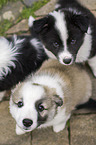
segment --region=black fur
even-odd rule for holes
[[[17,61],[15,61],[13,60],[15,64],[16,67],[15,68],[11,66],[9,66],[11,71],[9,71],[7,75],[3,75],[2,79],[1,77],[0,80],[0,91],[3,91],[11,89],[11,88],[19,82],[24,80],[30,73],[34,73],[42,64],[44,60],[48,59],[48,58],[43,49],[43,47],[41,43],[39,42],[38,48],[34,48],[36,47],[30,42],[32,39],[32,37],[35,38],[33,34],[32,36],[17,36],[17,39],[24,39],[24,40],[20,45],[19,43],[20,47],[17,51],[17,54],[19,51],[19,53],[16,57]],[[11,37],[6,39],[11,43],[12,43],[12,47],[15,47],[14,37]]]
[[[32,29],[37,33],[40,39],[45,46],[45,48],[52,52],[57,58],[60,62],[61,63],[65,65],[69,65],[75,62],[82,63],[80,62],[88,61],[95,56],[96,56],[96,19],[94,15],[86,8],[80,4],[77,0],[58,0],[59,7],[54,11],[51,13],[50,13],[45,17],[35,21],[33,23]],[[61,15],[64,14],[64,17],[62,16],[63,19],[66,24],[67,36],[66,42],[68,55],[66,56],[65,48],[66,48],[64,41],[65,41],[63,37],[61,40],[60,32],[61,33],[56,26],[56,19],[53,15],[54,12],[57,12],[61,14]],[[88,62],[94,74],[95,77],[96,75],[96,69],[94,69],[96,66],[94,67],[93,68],[95,62],[93,61],[92,63]],[[80,59],[77,58],[78,54],[78,51],[83,47],[84,52],[81,57],[81,55],[79,55]],[[90,42],[89,47],[89,49],[87,44],[87,42],[85,47],[85,35],[88,42]],[[87,51],[88,55],[86,55],[85,50],[85,49],[89,50]],[[60,53],[64,54],[62,59]],[[61,26],[59,25],[58,27],[62,27],[62,24]],[[59,21],[58,15],[57,18]],[[84,43],[84,47],[83,45]],[[84,53],[84,57],[83,55]]]

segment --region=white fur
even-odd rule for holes
[[[66,86],[66,83],[65,82],[61,82],[63,81],[61,79],[56,76],[50,76],[50,73],[48,77],[48,75],[36,76],[35,78],[35,75],[32,79],[32,82],[35,83],[47,86],[50,88],[54,88],[52,87],[56,88],[56,91],[58,95],[62,98],[64,97],[64,94],[59,84],[59,83],[62,84],[63,83],[63,85],[65,84]]]
[[[60,7],[60,4],[56,4],[55,6],[55,10],[56,9]]]
[[[35,38],[34,38],[30,40],[30,43],[38,50],[39,47],[41,43]]]
[[[38,86],[36,87],[31,85],[33,84],[30,82],[27,83],[25,83],[25,84],[22,88],[20,92],[21,92],[21,96],[23,96],[23,100],[24,106],[22,108],[18,108],[18,106],[17,105],[13,103],[12,99],[12,95],[10,101],[10,112],[15,120],[16,120],[17,124],[16,125],[16,133],[18,134],[22,134],[26,132],[28,132],[35,129],[37,126],[37,112],[35,108],[35,102],[40,99],[44,91],[42,87]],[[29,129],[25,131],[24,129],[23,122],[22,124],[23,119],[26,119],[24,118],[28,118],[32,120],[33,120],[33,124]],[[20,129],[21,127],[21,131]],[[23,112],[25,113],[22,113]]]
[[[92,43],[92,36],[90,35],[91,33],[91,28],[89,27],[86,34],[85,33],[84,41],[77,54],[76,58],[76,62],[82,62],[88,60],[88,58],[90,54],[91,49],[92,45],[91,47]]]
[[[63,10],[69,10],[67,11],[74,12],[72,13],[78,15],[82,14],[80,10],[79,12],[78,9],[75,9],[71,7],[70,8],[66,8]]]
[[[30,79],[24,84],[20,91],[20,96],[23,97],[23,101],[24,105],[22,108],[18,108],[18,107],[13,101],[11,95],[10,102],[10,112],[15,120],[16,120],[16,133],[19,135],[24,133],[27,132],[34,130],[37,126],[37,112],[35,108],[35,102],[40,99],[44,96],[44,89],[45,88],[41,87],[43,85],[47,86],[51,88],[56,88],[56,92],[63,100],[64,94],[61,87],[60,87],[59,83],[65,83],[60,79],[58,83],[58,80],[59,78],[56,79],[56,76],[52,77],[47,77],[46,75],[41,77],[38,76],[33,78],[32,80]],[[64,115],[63,120],[66,120],[66,116],[64,116],[65,108],[63,109],[59,107],[58,108],[58,113],[60,113],[59,116],[59,121],[57,116],[51,121],[47,122],[49,123],[44,126],[47,126],[54,125],[55,128],[54,131],[58,132],[63,129],[64,129],[65,125],[65,121],[63,124],[63,128],[62,129],[60,124],[60,129],[57,127],[57,130],[56,128],[62,121],[62,115],[63,117]],[[25,129],[23,125],[22,120],[26,118],[28,118],[32,120],[33,121],[33,125],[27,130],[23,130]],[[40,84],[42,85],[40,86],[35,86],[31,84],[36,83]],[[11,92],[13,93],[17,90],[16,89]],[[17,87],[18,89],[18,84]],[[23,112],[25,113],[22,113]],[[42,125],[41,126],[42,128]]]
[[[63,19],[65,18],[64,13],[63,13],[59,11],[58,12],[54,11],[49,14],[52,15],[55,19],[56,20],[55,24],[55,28],[60,32],[60,36],[62,41],[64,44],[64,50],[67,50],[67,46],[66,41],[67,43],[68,34],[66,25],[66,21]]]
[[[95,77],[96,77],[96,56],[94,56],[94,57],[88,60],[88,63],[92,70]]]
[[[20,54],[18,51],[19,47],[20,49],[21,44],[20,43],[24,41],[24,39],[20,40],[19,39],[18,41],[16,36],[14,36],[14,41],[15,45],[16,46],[12,47],[12,43],[9,43],[9,41],[3,37],[0,37],[0,79],[3,79],[3,76],[6,76],[10,71],[11,73],[11,69],[9,68],[10,66],[14,68],[16,67],[14,61],[17,61],[16,56]]]
[[[72,64],[73,60],[73,58],[71,54],[72,53],[67,52],[69,51],[64,51],[60,53],[59,52],[58,58],[59,56],[59,60],[61,64],[67,65],[69,64],[64,64],[63,60],[66,59],[72,59],[71,63],[68,65]]]
[[[43,44],[43,47],[48,57],[53,59],[57,59],[55,55],[50,51],[49,52],[47,48],[46,50],[46,48]]]
[[[32,27],[33,23],[35,19],[31,16],[30,15],[28,22],[28,26],[31,27]]]
[[[63,60],[66,58],[70,58],[73,59],[71,54],[68,50],[67,45],[68,34],[65,18],[64,13],[63,13],[60,11],[57,12],[55,11],[51,12],[50,15],[51,15],[55,18],[56,22],[55,23],[55,27],[60,33],[59,32],[60,36],[60,37],[63,43],[64,50],[60,53],[58,55],[59,60],[61,64],[64,64]]]

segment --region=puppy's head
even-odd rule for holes
[[[43,124],[49,122],[53,119],[56,114],[56,111],[58,106],[62,106],[63,103],[61,98],[56,94],[56,90],[53,88],[48,88],[47,86],[43,86],[38,84],[33,84],[30,82],[25,82],[27,83],[22,83],[18,85],[17,86],[12,92],[12,95],[10,101],[10,112],[15,120],[16,120],[16,133],[19,134],[23,134],[23,133],[31,131]]]
[[[88,18],[82,14],[74,12],[74,13],[70,10],[71,11],[63,10],[61,11],[54,11],[47,16],[41,19],[37,20],[33,22],[33,27],[36,33],[38,33],[44,45],[47,50],[52,52],[57,58],[60,62],[61,63],[65,65],[69,65],[73,63],[75,61],[78,51],[83,44],[84,46],[82,47],[85,47],[85,44],[82,43],[84,43],[84,38],[86,33],[88,29]],[[88,45],[89,44],[89,40],[90,39],[86,40],[85,41],[88,41]],[[87,45],[87,42],[86,43]]]

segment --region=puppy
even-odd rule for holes
[[[10,89],[19,82],[24,80],[26,76],[33,72],[33,73],[40,67],[43,62],[43,61],[47,59],[47,55],[45,53],[43,49],[43,47],[41,43],[37,38],[30,36],[18,36],[14,35],[13,37],[8,38],[0,37],[0,101],[1,101],[6,91]]]
[[[10,100],[10,112],[16,122],[16,133],[19,135],[33,130],[37,128],[39,128],[51,126],[53,127],[54,132],[58,132],[64,129],[67,121],[70,117],[71,115],[71,111],[74,110],[76,105],[83,103],[87,101],[91,95],[92,89],[91,81],[88,75],[85,70],[81,67],[77,65],[65,66],[61,64],[56,60],[54,60],[48,59],[50,60],[44,62],[40,69],[32,76],[28,78],[23,82],[19,84],[12,90],[12,94]]]
[[[30,20],[30,24],[32,23],[33,25],[29,25],[30,29],[33,27],[33,28],[40,38],[45,47],[45,49],[47,53],[51,58],[52,56],[53,58],[52,54],[57,58],[61,64],[68,65],[70,65],[75,62],[79,63],[87,61],[92,70],[95,77],[96,77],[96,30],[96,19],[92,13],[86,8],[80,4],[77,0],[59,0],[56,6],[56,10],[50,13],[46,16],[45,17],[35,21],[35,20],[31,22],[31,18]],[[49,52],[51,52],[52,53],[51,56]]]

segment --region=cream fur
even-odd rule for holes
[[[31,131],[37,128],[38,121],[38,112],[36,108],[35,103],[41,99],[43,99],[42,103],[46,109],[42,112],[39,112],[42,117],[46,116],[47,114],[47,119],[45,123],[41,124],[38,128],[53,126],[53,131],[58,132],[64,129],[67,121],[70,117],[71,115],[71,111],[74,110],[76,105],[79,104],[83,103],[87,101],[91,95],[92,89],[91,81],[88,75],[85,70],[77,65],[67,66],[65,66],[61,64],[56,60],[47,60],[42,66],[36,73],[34,76],[29,76],[29,78],[22,83],[17,85],[15,89],[12,92],[11,98],[10,101],[10,112],[15,120],[16,120],[16,133],[19,134],[23,134],[23,133]],[[28,118],[32,120],[34,124],[32,124],[27,131],[23,125],[22,121],[24,118]],[[22,100],[24,105],[20,108],[15,104]],[[56,104],[56,100],[59,104],[62,99],[63,103],[64,104],[58,105]],[[55,95],[59,95],[56,98]]]

